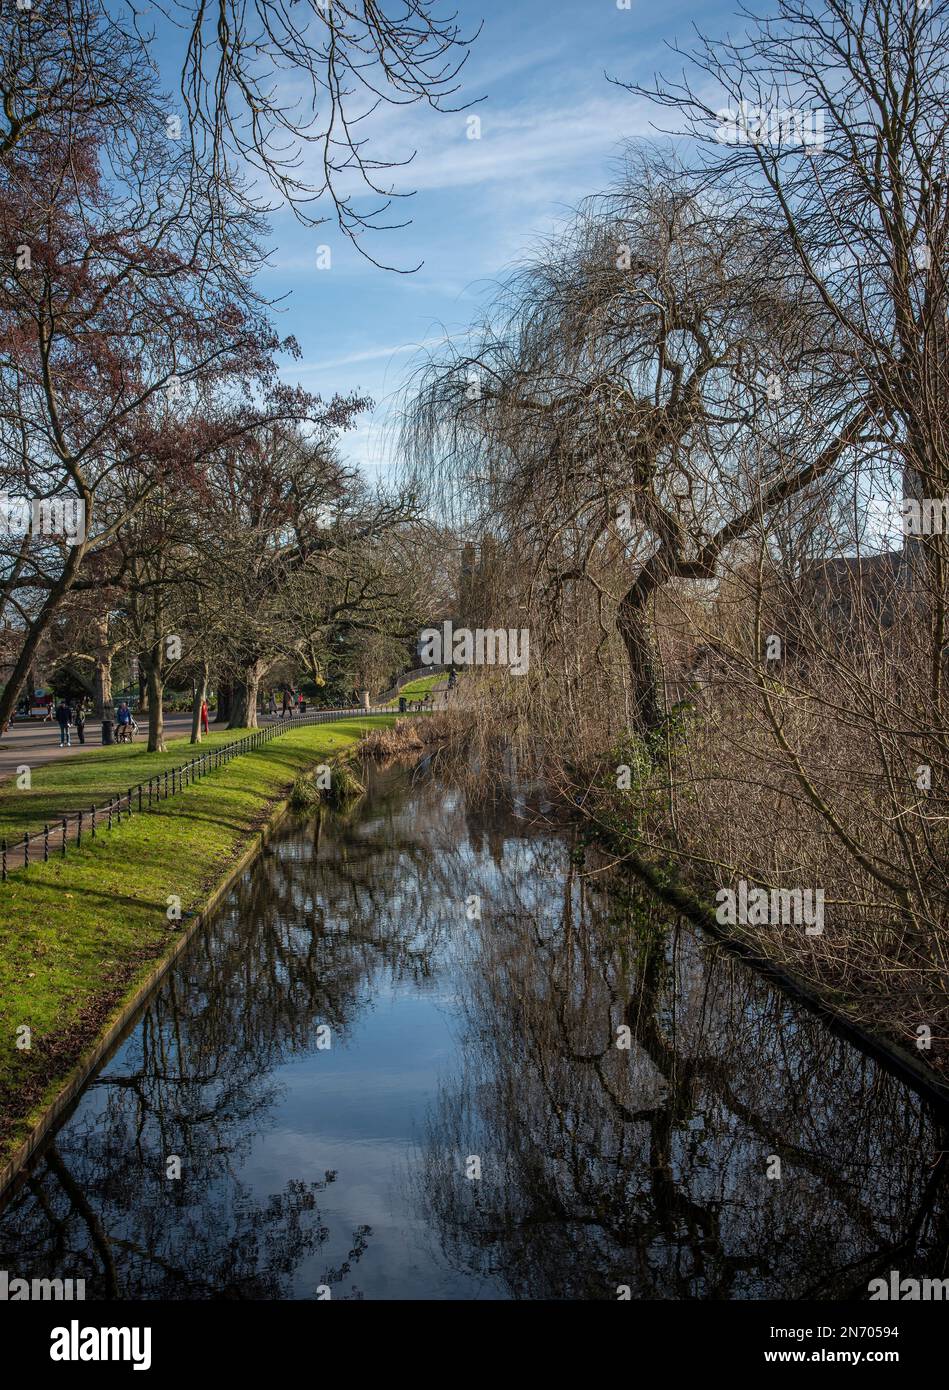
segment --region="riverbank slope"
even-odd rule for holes
[[[295,778],[315,763],[335,757],[352,747],[368,730],[394,722],[389,716],[375,716],[297,728],[238,758],[150,812],[135,816],[82,849],[12,876],[0,891],[0,1171],[98,1038],[111,1027],[150,976],[250,852],[282,806]]]

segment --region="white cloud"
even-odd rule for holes
[[[445,342],[446,338],[442,336],[425,339],[418,343],[409,342],[396,345],[376,346],[367,348],[332,359],[328,359],[320,362],[294,364],[293,370],[295,374],[332,370],[345,366],[387,358],[397,354],[410,353],[419,349],[431,346],[437,346]]]
[[[541,104],[506,108],[485,103],[471,111],[441,117],[438,121],[416,121],[415,140],[409,122],[400,122],[398,132],[384,129],[372,135],[374,155],[381,159],[395,159],[414,146],[418,151],[413,162],[397,174],[399,184],[419,191],[452,188],[472,188],[486,184],[504,184],[507,197],[518,197],[520,180],[539,174],[561,186],[565,172],[620,147],[625,140],[650,131],[648,110],[624,92],[614,91],[576,104]],[[467,121],[476,116],[481,122],[481,139],[467,139]],[[527,196],[536,199],[536,186]]]

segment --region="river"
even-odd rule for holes
[[[949,1239],[949,1200],[936,1153],[948,1149],[945,1120],[906,1086],[716,945],[674,919],[567,830],[538,825],[531,805],[486,804],[424,768],[372,772],[367,797],[349,812],[288,820],[176,963],[0,1213],[0,1267],[19,1277],[85,1278],[86,1297],[274,1299],[617,1299],[860,1298],[881,1271],[939,1275]]]

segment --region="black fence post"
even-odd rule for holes
[[[2,873],[2,881],[6,881],[7,875],[7,841],[5,836],[0,843],[0,856],[2,856],[2,868],[0,868],[0,873]]]
[[[142,784],[138,784],[137,790],[138,804],[138,811],[141,812],[142,810],[142,805],[143,791]]]
[[[96,809],[94,804],[91,809],[91,834],[93,839],[95,839],[96,833]]]
[[[44,862],[47,862],[49,857],[49,826],[48,823],[44,825],[44,852],[43,854]]]
[[[62,857],[65,857],[67,846],[67,819],[65,816],[62,820]]]
[[[28,833],[24,833],[24,868],[29,868],[29,837]]]
[[[83,824],[83,814],[82,810],[79,810],[77,824],[77,848],[81,847]]]

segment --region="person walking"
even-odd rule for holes
[[[275,718],[278,712],[277,707],[276,698],[273,690],[271,690],[269,695],[268,710],[269,717]]]
[[[200,718],[202,733],[209,734],[209,713],[207,701],[203,699],[200,711]]]
[[[68,700],[64,698],[56,708],[56,718],[60,731],[60,747],[71,747],[70,726],[72,722],[73,712]]]
[[[290,705],[289,694],[288,690],[285,688],[282,695],[281,720],[285,718]]]
[[[85,718],[84,701],[80,699],[75,710],[75,726],[80,745],[84,745],[85,739],[84,740]]]
[[[123,701],[117,713],[116,720],[118,728],[118,741],[123,742],[132,742],[131,730],[132,718],[127,702]]]

